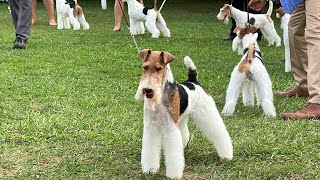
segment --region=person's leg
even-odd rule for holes
[[[121,21],[123,14],[122,10],[119,4],[119,0],[115,0],[114,9],[114,14],[115,20],[114,27],[113,31],[120,31],[121,27]],[[124,7],[124,3],[120,0],[121,6]]]
[[[12,12],[13,22],[15,27],[16,37],[13,47],[15,49],[22,49],[26,48],[26,43],[30,36],[31,27],[32,15],[32,0],[25,0],[21,1],[17,0],[10,0],[9,3]]]
[[[288,91],[284,92],[275,92],[274,95],[277,96],[287,96],[289,97],[298,95],[304,97],[309,95],[307,89],[308,88],[307,81],[307,71],[308,63],[307,50],[307,46],[305,38],[305,32],[306,22],[305,7],[303,3],[297,7],[297,9],[292,12],[288,26],[288,31],[290,51],[290,55],[291,63],[293,74],[295,81],[295,86]]]
[[[13,23],[16,30],[17,27],[18,20],[19,8],[18,1],[16,0],[9,0],[8,2],[11,10],[11,16],[12,14]]]
[[[308,71],[307,75],[308,89],[310,95],[310,99],[309,102],[312,103],[316,103],[320,104],[320,58],[319,60],[320,54],[320,35],[319,37],[320,31],[320,1],[318,0],[306,0],[305,2],[306,24],[305,35],[308,53]]]
[[[289,23],[288,27],[290,52],[290,56],[291,60],[293,75],[296,82],[296,85],[303,89],[307,89],[307,72],[308,62],[307,51],[307,47],[305,39],[305,31],[306,23],[305,8],[304,4],[300,4],[296,10],[292,12]]]
[[[37,4],[37,0],[32,0],[32,25],[36,24],[37,22],[37,15],[36,10]]]
[[[49,19],[49,25],[54,26],[58,25],[57,24],[54,16],[54,1],[52,0],[43,0],[44,5],[47,11],[48,21]]]
[[[236,36],[236,33],[233,32],[236,27],[236,23],[234,19],[232,18],[231,17],[232,23],[232,27],[231,27],[229,35],[223,38],[223,40],[228,40],[232,41]]]
[[[300,119],[304,120],[315,119],[320,119],[320,70],[319,72],[320,64],[319,58],[320,54],[320,39],[319,35],[320,31],[320,14],[319,10],[320,6],[320,1],[316,0],[305,0],[305,4],[303,6],[299,6],[300,10],[304,13],[304,16],[306,25],[302,30],[305,31],[304,36],[305,34],[303,41],[306,45],[307,49],[307,63],[305,71],[307,72],[307,79],[308,89],[310,96],[309,102],[299,111],[292,113],[284,113],[282,117],[286,120],[295,120]],[[300,19],[300,23],[302,23],[304,19]]]

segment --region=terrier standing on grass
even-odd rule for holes
[[[231,160],[233,157],[233,149],[230,137],[228,133],[221,117],[217,109],[213,98],[204,91],[197,79],[197,73],[195,65],[189,57],[185,57],[184,61],[188,69],[188,79],[180,84],[175,83],[169,64],[175,57],[167,52],[152,51],[147,49],[139,52],[140,57],[144,60],[143,67],[144,71],[137,91],[135,97],[138,100],[144,99],[144,127],[142,143],[142,153],[141,158],[142,170],[145,174],[149,172],[156,173],[159,169],[161,148],[163,144],[166,168],[166,176],[170,178],[181,178],[182,176],[185,164],[184,159],[184,149],[187,145],[189,140],[189,132],[187,124],[189,115],[193,119],[197,126],[203,133],[214,145],[219,156],[224,159]]]
[[[57,20],[57,29],[70,29],[70,23],[72,24],[73,28],[73,30],[78,30],[80,29],[80,25],[82,25],[85,30],[89,29],[89,25],[85,19],[85,17],[82,9],[77,2],[77,0],[70,0],[67,4],[66,0],[56,0]]]
[[[152,8],[148,8],[146,7],[141,3],[140,3],[136,0],[122,0],[123,2],[127,2],[128,6],[128,12],[130,19],[130,33],[134,35],[140,34],[144,34],[145,30],[143,22],[145,21],[145,25],[148,31],[152,34],[152,38],[158,38],[160,34],[160,30],[163,33],[164,37],[170,37],[170,31],[167,26],[165,21],[160,12],[156,10],[156,7]]]
[[[252,26],[248,26],[240,30],[237,34],[241,40],[244,51],[241,60],[238,64],[234,69],[231,75],[226,97],[226,102],[222,112],[226,116],[233,115],[237,101],[241,90],[243,93],[243,104],[246,106],[254,106],[254,94],[256,94],[257,102],[258,107],[261,105],[265,115],[275,117],[276,113],[273,101],[272,83],[268,73],[263,63],[259,47],[257,41],[258,34],[253,32],[257,29],[250,27]]]

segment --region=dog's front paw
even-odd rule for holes
[[[149,165],[142,165],[142,172],[146,174],[149,173],[150,173],[154,174],[158,172],[159,170],[160,165],[153,165],[153,167]]]
[[[181,170],[169,169],[167,167],[166,172],[166,176],[171,179],[181,179],[181,178],[183,174],[183,168],[181,172]]]

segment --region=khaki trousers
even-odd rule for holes
[[[314,103],[320,103],[320,0],[305,0],[305,2],[298,6],[296,10],[292,12],[291,17],[289,23],[289,40],[291,61],[292,69],[295,81],[298,86],[304,89],[308,89],[310,96],[309,102]]]

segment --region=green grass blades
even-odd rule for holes
[[[122,32],[112,33],[114,20],[113,11],[113,2],[109,0],[107,11],[101,11],[100,1],[80,1],[91,29],[87,31],[59,30],[49,26],[44,6],[41,0],[38,4],[38,24],[32,27],[32,33],[26,50],[12,50],[15,34],[11,17],[8,12],[6,3],[0,3],[0,154],[0,179],[165,179],[165,168],[162,157],[160,172],[156,175],[142,174],[140,160],[143,119],[143,103],[134,101],[134,97],[142,71],[142,62],[137,53],[124,21],[122,23]],[[320,121],[306,122],[283,122],[279,116],[284,112],[297,110],[307,103],[307,98],[275,98],[275,105],[278,115],[276,119],[263,116],[262,108],[243,107],[240,98],[233,117],[223,118],[234,144],[234,160],[227,162],[219,160],[213,145],[208,142],[190,121],[192,140],[185,150],[186,166],[183,179],[320,179]],[[179,1],[166,1],[162,13],[172,34],[171,38],[152,39],[150,33],[134,37],[141,49],[163,50],[172,53],[176,58],[171,65],[176,81],[180,82],[186,79],[187,71],[183,62],[184,56],[189,55],[195,63],[199,72],[199,79],[207,92],[213,95],[218,108],[222,110],[231,72],[240,59],[236,52],[231,51],[231,42],[221,40],[229,31],[231,25],[225,25],[217,20],[216,16],[223,3],[210,1]],[[265,64],[273,82],[273,90],[284,90],[291,87],[294,81],[291,73],[284,73],[284,47],[267,46],[267,42],[264,38],[260,44]],[[279,19],[273,18],[278,34],[282,36]]]

